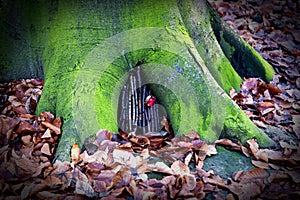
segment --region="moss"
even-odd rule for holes
[[[212,17],[205,1],[183,1],[179,3],[179,8],[182,19],[187,29],[189,34],[193,41],[202,59],[204,60],[205,64],[215,79],[222,88],[229,94],[231,88],[238,90],[242,81],[242,80],[233,68],[230,62],[226,57],[223,52],[226,53],[227,49],[222,51],[222,50],[218,42],[213,33],[212,25],[210,20]],[[227,45],[229,51],[232,51],[232,45]]]
[[[213,9],[213,8],[209,6],[209,12],[211,16],[211,22],[212,28],[217,40],[226,56],[231,63],[237,73],[242,77],[259,77],[264,80],[268,81],[272,80],[275,72],[271,65],[261,57],[261,55],[257,52],[244,40],[227,25],[218,15]]]
[[[252,123],[252,122],[237,105],[228,99],[227,98],[226,117],[224,124],[223,136],[221,137],[225,137],[232,138],[230,139],[241,141],[244,145],[247,139],[253,138],[257,139],[261,147],[266,147],[274,145],[274,141],[269,138],[265,133]]]
[[[226,179],[231,177],[232,173],[237,171],[242,170],[246,172],[254,168],[252,164],[250,159],[238,152],[230,151],[222,147],[217,147],[217,150],[218,154],[206,158],[204,164],[203,169],[206,171],[213,170],[215,174],[217,174]]]
[[[201,137],[210,141],[217,139],[222,130],[226,112],[225,130],[230,136],[243,138],[256,136],[268,141],[264,137],[237,107],[224,104],[231,99],[224,96],[219,85],[227,92],[233,87],[237,89],[241,80],[228,61],[234,62],[236,52],[242,47],[229,44],[235,48],[230,58],[225,56],[218,42],[219,36],[218,30],[223,30],[224,41],[228,42],[228,39],[238,40],[238,44],[244,44],[236,37],[230,38],[225,29],[221,27],[215,28],[212,20],[213,16],[207,8],[206,1],[158,1],[154,0],[128,1],[121,3],[117,1],[75,1],[67,2],[62,0],[49,2],[45,1],[32,1],[16,0],[16,4],[10,4],[4,8],[3,14],[11,10],[16,10],[17,16],[9,14],[1,17],[1,28],[8,21],[16,25],[22,23],[16,30],[12,29],[1,32],[0,42],[5,40],[0,52],[0,66],[8,65],[1,74],[8,72],[12,79],[12,73],[22,77],[28,66],[33,66],[26,75],[31,74],[35,75],[41,73],[41,67],[45,75],[45,87],[38,106],[38,112],[45,111],[50,111],[63,117],[63,134],[58,150],[61,159],[67,159],[72,143],[82,143],[101,128],[106,128],[116,132],[117,126],[112,101],[113,93],[123,75],[138,64],[149,67],[148,79],[163,87],[154,86],[154,90],[165,105],[175,128],[179,134],[186,133],[193,129],[200,133]],[[269,78],[273,70],[262,70],[261,73],[266,72]],[[262,63],[262,59],[257,62]]]

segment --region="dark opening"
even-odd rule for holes
[[[129,76],[122,89],[119,96],[118,115],[118,129],[129,133],[133,133],[137,135],[142,135],[150,132],[152,133],[156,132],[165,131],[163,121],[165,120],[169,121],[167,112],[161,104],[159,104],[160,101],[155,94],[155,91],[151,90],[150,84],[143,84],[143,74],[140,67],[137,67],[136,69],[129,72]]]

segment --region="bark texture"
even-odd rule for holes
[[[120,92],[129,71],[140,65],[145,75],[145,81],[150,84],[159,102],[166,109],[176,134],[188,133],[192,129],[197,131],[203,139],[213,141],[221,135],[244,141],[249,138],[257,138],[262,146],[272,145],[272,140],[253,124],[231,99],[226,95],[232,87],[238,90],[243,76],[261,77],[266,80],[272,79],[274,71],[268,63],[242,39],[225,25],[205,0],[174,1],[141,0],[121,1],[34,1],[16,0],[14,1],[4,1],[1,13],[1,46],[0,51],[1,81],[38,76],[45,78],[44,90],[38,105],[38,112],[50,111],[63,118],[63,134],[57,152],[60,160],[69,159],[69,151],[74,142],[83,144],[100,129],[108,129],[117,133],[118,126],[116,117]]]

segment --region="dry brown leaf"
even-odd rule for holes
[[[280,146],[283,148],[285,148],[297,150],[298,148],[297,144],[293,141],[291,139],[290,143],[285,142],[283,141],[279,141]]]
[[[76,142],[75,145],[74,143],[71,149],[71,156],[72,162],[76,164],[77,163],[79,162],[80,158],[80,148]]]
[[[283,153],[279,151],[275,151],[268,149],[261,149],[263,150],[259,150],[259,152],[258,156],[262,159],[264,157],[270,160],[283,162],[287,164],[295,165],[296,167],[297,163],[292,159],[287,157],[284,157]]]
[[[256,153],[255,156],[256,158],[264,161],[267,162],[269,161],[269,158],[267,154],[266,153],[265,149],[261,150],[260,148]]]
[[[248,147],[253,155],[254,155],[254,156],[257,160],[258,158],[256,154],[258,152],[259,146],[255,139],[250,139],[246,141],[246,143],[248,146]]]
[[[162,162],[156,162],[154,166],[153,167],[153,171],[154,171],[158,172],[172,175],[174,173],[172,169],[164,163]]]
[[[38,167],[37,166],[36,171],[33,175],[32,173],[32,177],[36,177],[41,175],[43,170],[51,166],[51,163],[49,162],[45,162],[47,163],[40,163]]]
[[[203,144],[200,149],[200,151],[201,151],[205,152],[207,156],[211,156],[212,155],[217,154],[217,151],[215,147],[215,144],[209,144],[205,143],[207,144]]]
[[[132,137],[128,140],[136,145],[141,146],[139,147],[145,148],[149,146],[150,144],[150,142],[148,138],[144,136],[134,136]]]
[[[286,173],[282,171],[275,171],[274,173],[273,171],[267,179],[268,182],[271,183],[274,181],[276,181],[290,179],[289,175]]]
[[[241,92],[246,93],[248,93],[248,91],[252,91],[253,94],[256,94],[257,92],[258,78],[249,78],[245,80],[244,79],[244,83],[243,81],[240,91],[241,89]]]
[[[14,161],[18,167],[22,169],[26,172],[29,172],[30,174],[34,174],[36,171],[39,165],[38,163],[34,162],[33,161],[26,158],[17,158],[19,159],[14,159]]]
[[[132,153],[127,151],[116,149],[113,152],[113,157],[114,161],[126,166],[135,167],[136,167],[137,163],[137,161],[136,157],[134,157]]]
[[[31,142],[31,137],[32,139],[31,135],[25,135],[27,136],[22,136],[22,138],[21,139],[24,144],[25,145],[29,145]]]
[[[190,162],[193,155],[193,152],[189,152],[184,159],[184,164],[188,166]]]
[[[259,127],[262,128],[266,129],[268,127],[264,124],[266,123],[261,122],[263,121],[253,120],[253,123]]]
[[[61,117],[57,117],[57,118],[53,120],[52,124],[58,128],[61,128],[62,124]]]
[[[263,114],[261,115],[267,114],[267,113],[272,111],[275,110],[274,103],[270,102],[262,101],[264,102],[259,102],[257,107],[258,111],[259,111]]]
[[[106,130],[99,130],[96,134],[97,137],[96,144],[98,146],[103,142],[101,141],[107,140],[111,140],[112,138],[112,133],[110,131]]]
[[[98,150],[97,152],[92,155],[88,155],[87,151],[84,151],[80,156],[84,163],[85,162],[87,163],[96,162],[107,165],[108,166],[110,166],[112,161],[110,157],[111,156],[113,155],[107,153],[106,151]]]
[[[0,134],[6,135],[9,131],[14,129],[15,127],[19,122],[19,120],[15,119],[2,115],[0,115]],[[8,139],[10,139],[9,137]]]
[[[270,169],[269,164],[265,162],[257,161],[253,160],[251,161],[254,166],[259,168],[266,169]]]
[[[188,191],[189,190],[193,190],[196,186],[197,183],[196,180],[195,176],[190,174],[187,174],[183,176],[184,179],[187,186]]]
[[[191,130],[187,136],[191,138],[193,140],[199,140],[200,138],[199,134],[195,131],[193,129],[192,132]]]
[[[46,121],[51,123],[54,119],[54,115],[52,113],[48,112],[41,112],[40,115],[40,117],[42,121]]]
[[[243,184],[241,185],[242,193],[238,194],[238,198],[241,199],[249,199],[253,198],[259,194],[261,194],[262,190],[262,189],[259,184],[258,184],[255,182],[247,182],[249,183]]]
[[[282,167],[280,167],[277,165],[270,163],[269,164],[269,166],[273,169],[278,170]]]
[[[240,151],[241,149],[240,145],[237,144],[233,142],[229,139],[225,138],[221,138],[223,139],[216,140],[214,143],[217,145],[225,147],[231,150],[233,150]]]
[[[77,180],[76,183],[75,189],[74,193],[77,194],[85,195],[86,196],[90,198],[91,198],[96,196],[96,194],[92,186],[87,182],[79,180]]]
[[[53,125],[49,122],[45,121],[43,121],[42,124],[43,125],[48,128],[52,130],[54,132],[56,133],[54,134],[60,135],[61,133],[61,129]]]
[[[113,180],[116,175],[116,171],[115,173],[114,170],[102,170],[100,174],[99,174],[95,180],[97,185],[93,188],[97,188],[97,190],[102,192],[110,190],[108,189],[112,187],[113,187]]]
[[[251,170],[241,176],[240,180],[242,180],[239,182],[244,183],[248,183],[254,180],[259,179],[263,179],[268,177],[268,173],[263,169],[259,168],[255,168]]]
[[[26,100],[25,104],[25,108],[27,112],[27,113],[32,114],[34,114],[35,110],[37,105],[38,97],[36,94],[31,94],[29,98]]]
[[[173,170],[174,174],[182,175],[189,174],[190,172],[189,167],[182,162],[178,160],[176,161],[171,165],[171,169]]]
[[[234,172],[232,175],[232,179],[237,182],[238,180],[239,182],[240,177],[243,175],[244,171],[242,170],[241,170]]]
[[[51,132],[49,128],[47,128],[47,129],[44,133],[41,138],[44,139],[53,137],[51,135]]]
[[[278,89],[276,85],[269,83],[262,82],[258,82],[258,87],[261,88],[259,89],[263,91],[268,89],[268,90],[271,95],[275,95],[280,93],[282,92],[279,88]]]
[[[295,183],[299,184],[300,182],[300,174],[298,170],[298,172],[296,171],[286,171],[286,172],[292,179]]]
[[[264,91],[264,100],[270,101],[271,100],[272,100],[271,96],[268,89]]]
[[[23,121],[21,122],[20,122],[17,130],[15,131],[18,133],[22,133],[26,134],[24,133],[30,133],[28,134],[33,133],[34,133],[38,131],[35,127],[28,122]]]
[[[242,145],[242,143],[238,142],[239,146],[240,146],[243,153],[246,157],[250,157],[251,155],[251,151],[247,149],[247,148]]]
[[[52,155],[51,150],[50,152],[50,147],[48,143],[44,143],[41,149],[41,152],[44,154],[49,156]]]

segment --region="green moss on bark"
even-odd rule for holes
[[[202,138],[211,141],[216,140],[222,131],[228,135],[239,138],[244,142],[246,138],[257,137],[264,144],[270,144],[270,140],[257,128],[237,106],[233,106],[229,98],[224,92],[232,88],[238,89],[242,79],[235,71],[230,62],[232,62],[239,73],[239,67],[251,75],[263,77],[269,80],[273,73],[272,69],[253,49],[237,36],[232,34],[226,26],[218,20],[204,1],[164,1],[150,0],[124,2],[112,1],[90,1],[86,2],[76,1],[67,2],[62,0],[49,2],[16,0],[15,2],[2,7],[7,16],[1,15],[1,26],[8,22],[18,25],[20,20],[23,24],[15,30],[12,28],[1,33],[5,45],[0,47],[0,64],[6,68],[1,69],[1,74],[6,73],[12,78],[23,76],[28,66],[39,74],[42,67],[45,75],[45,84],[43,93],[38,106],[38,112],[45,111],[50,111],[63,118],[63,134],[57,152],[59,159],[64,160],[68,159],[69,151],[74,142],[81,144],[101,128],[107,128],[113,131],[117,130],[114,107],[112,95],[122,76],[139,63],[143,66],[148,66],[147,71],[156,75],[146,77],[154,83],[162,86],[153,86],[154,92],[165,106],[172,122],[178,134],[188,133],[191,129],[197,130]],[[10,38],[12,33],[21,34],[20,41],[16,38]],[[234,63],[241,57],[244,65]],[[223,53],[226,42],[230,51]],[[11,9],[16,11],[19,15],[9,14]]]

